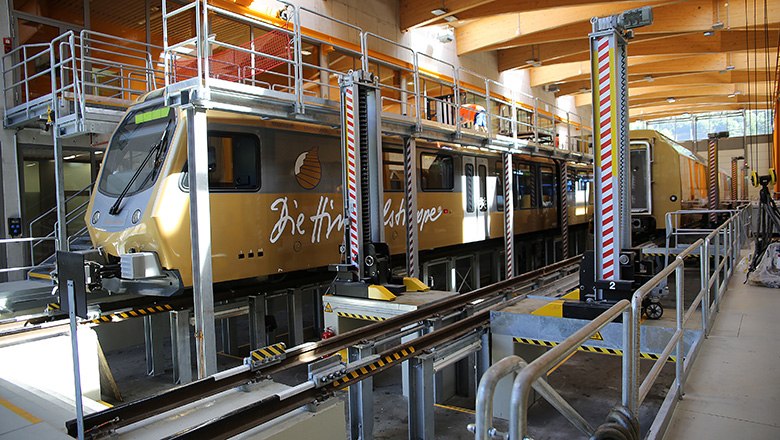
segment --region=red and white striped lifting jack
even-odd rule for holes
[[[630,151],[628,134],[627,41],[632,35],[630,29],[652,23],[652,16],[650,8],[641,8],[610,17],[592,19],[593,31],[590,35],[594,121],[594,146],[596,203],[594,265],[594,292],[582,292],[584,296],[591,295],[596,300],[602,300],[611,295],[604,295],[604,290],[620,290],[621,272],[621,251],[631,248],[631,218],[629,172]]]

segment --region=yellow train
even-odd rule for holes
[[[686,209],[704,209],[707,205],[707,163],[695,153],[660,133],[653,130],[633,130],[630,132],[631,158],[632,206],[632,223],[635,234],[648,234],[665,228],[665,213]],[[731,177],[719,170],[719,184],[720,200],[727,200],[730,196]]]
[[[341,260],[339,249],[343,241],[340,133],[330,128],[280,120],[268,121],[232,113],[207,112],[213,275],[216,283],[265,277],[270,275],[323,267]],[[179,109],[165,107],[160,94],[153,94],[129,109],[110,141],[86,217],[92,244],[101,251],[97,262],[102,268],[93,284],[111,291],[159,295],[172,295],[191,285],[190,228],[185,117]],[[500,155],[479,149],[417,141],[419,250],[424,251],[502,238],[504,202]],[[551,159],[517,155],[514,160],[514,227],[518,235],[559,229],[559,163]],[[384,209],[385,240],[394,254],[403,254],[405,246],[402,145],[393,138],[383,140]],[[592,167],[572,162],[566,187],[571,225],[586,224],[591,218]]]
[[[341,260],[340,250],[343,240],[340,139],[338,130],[291,121],[267,120],[239,114],[211,111],[207,113],[213,273],[214,283],[263,278],[278,274],[325,267]],[[91,252],[93,273],[92,286],[115,292],[130,292],[152,295],[173,295],[192,285],[187,157],[186,122],[182,110],[165,107],[160,93],[153,93],[129,109],[110,141],[86,215],[89,233],[97,252]],[[495,239],[497,249],[503,234],[504,200],[500,154],[448,144],[417,141],[419,250],[424,252]],[[668,211],[705,205],[705,163],[691,152],[654,131],[636,131],[631,133],[632,184],[634,225],[637,232],[663,226],[663,215]],[[559,180],[561,163],[547,158],[516,155],[514,159],[514,226],[517,234],[559,234],[561,188],[565,188],[570,226],[589,224],[593,215],[593,174],[591,165],[569,162],[568,182],[562,187]],[[385,240],[393,254],[403,254],[405,247],[402,145],[394,138],[383,139],[384,224]]]

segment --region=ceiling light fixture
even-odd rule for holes
[[[668,97],[666,100],[667,102],[671,104],[676,102],[677,101],[676,98],[672,97]]]
[[[654,81],[654,77],[650,75],[648,75],[644,77],[644,80],[648,82],[652,82]]]
[[[303,49],[302,51],[301,49],[301,54],[305,56],[308,56],[312,54],[312,52],[308,50]]]
[[[455,15],[444,16],[444,20],[451,23],[459,20]]]
[[[534,67],[539,67],[543,64],[542,63],[540,60],[536,59],[528,59],[527,61],[526,59],[526,64],[530,65]]]
[[[431,10],[431,13],[436,16],[441,16],[447,13],[448,11],[446,8],[442,7],[443,8],[439,8]]]
[[[714,35],[714,31],[706,31],[702,33],[704,34],[703,35],[707,37],[709,37]]]

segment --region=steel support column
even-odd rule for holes
[[[434,360],[434,354],[427,354],[413,358],[409,362],[409,374],[411,382],[408,410],[409,440],[434,440],[434,370],[433,366]]]
[[[164,373],[165,367],[163,352],[163,334],[167,333],[168,317],[163,314],[144,315],[144,326],[145,346],[147,375],[152,376],[156,376]]]
[[[203,378],[217,372],[213,290],[213,279],[211,249],[211,235],[210,206],[208,182],[207,122],[205,110],[190,107],[186,109],[188,136],[188,167],[190,202],[191,244],[192,260],[196,352],[198,369],[198,378]]]
[[[417,190],[416,142],[415,138],[407,137],[404,143],[404,163],[405,185],[404,195],[406,219],[406,234],[407,244],[406,248],[407,272],[407,276],[416,278],[420,276],[419,265],[418,241],[417,204]]]
[[[505,269],[506,279],[512,278],[515,274],[514,263],[514,243],[513,220],[513,204],[514,200],[513,193],[513,163],[512,159],[513,155],[510,153],[504,153],[502,158],[503,162],[504,204],[504,234],[505,256]]]
[[[249,326],[250,350],[254,350],[263,347],[267,345],[266,325],[265,316],[266,312],[265,295],[257,295],[248,297],[248,312]]]
[[[303,325],[303,301],[302,296],[303,294],[301,289],[289,289],[287,294],[288,310],[288,327],[289,337],[288,339],[291,347],[299,345],[304,342]]]
[[[190,310],[183,310],[179,311],[170,311],[170,323],[172,352],[173,374],[173,382],[176,384],[185,384],[192,381],[191,355],[190,342]]]
[[[373,405],[373,378],[370,376],[365,379],[355,384],[349,386],[349,405],[350,437],[353,440],[369,440],[373,439],[374,414]],[[374,349],[373,344],[360,344],[348,348],[348,357],[350,363],[360,361],[373,354]]]

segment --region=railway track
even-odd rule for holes
[[[365,326],[321,341],[304,344],[288,349],[283,360],[276,364],[253,370],[248,366],[240,366],[153,396],[107,409],[84,417],[84,429],[87,437],[95,438],[117,429],[244,384],[262,377],[302,365],[333,354],[364,341],[391,335],[410,325],[433,318],[447,316],[479,300],[495,305],[486,300],[497,297],[511,298],[518,286],[562,270],[579,263],[580,255],[507,280],[466,293],[441,300],[404,314]],[[214,421],[215,425],[204,425],[203,430],[196,433],[182,432],[183,438],[212,438],[212,434],[237,419],[246,419],[269,420],[291,408],[310,402],[337,389],[327,386],[319,389],[302,389],[286,399],[272,396],[253,405],[263,405],[263,417],[257,419],[257,411],[244,408]],[[490,307],[436,331],[417,338],[413,342],[381,354],[380,357],[389,356],[393,360],[370,372],[375,374],[408,358],[415,352],[429,348],[445,340],[457,338],[488,322]],[[76,426],[74,419],[66,423],[69,435],[76,436]],[[350,383],[342,383],[334,386],[342,388]]]

